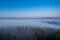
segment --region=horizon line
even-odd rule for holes
[[[0,17],[0,19],[41,19],[48,18],[46,19],[53,18],[60,18],[60,17]]]

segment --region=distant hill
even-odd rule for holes
[[[45,17],[33,18],[20,18],[10,17],[12,18],[8,17],[7,18],[5,17],[0,17],[0,19],[60,19],[60,17]]]

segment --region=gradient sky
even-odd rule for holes
[[[59,17],[60,15],[60,0],[0,0],[0,17],[35,17],[33,18],[40,17]]]

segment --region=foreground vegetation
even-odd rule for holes
[[[30,27],[25,27],[21,26],[23,27],[4,27],[6,28],[2,27],[0,29],[0,40],[60,40],[60,29],[56,29],[48,28],[42,28]]]

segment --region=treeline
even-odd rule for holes
[[[0,28],[0,40],[60,40],[60,29],[56,29],[48,28],[42,28],[30,27],[26,26],[28,27],[21,27],[11,28],[13,27],[9,28]]]
[[[39,30],[38,28],[38,31],[34,32],[34,34],[32,40],[60,40],[60,30],[59,29],[55,30],[57,29],[52,29],[48,28],[45,30],[43,29]],[[38,32],[39,31],[41,32]]]

